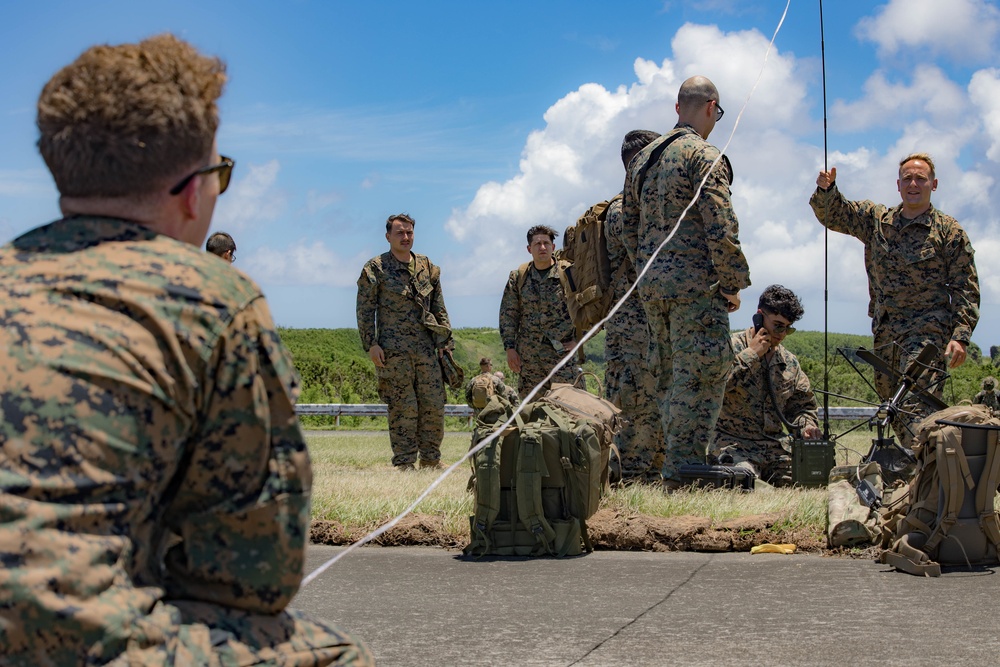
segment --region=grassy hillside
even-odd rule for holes
[[[280,329],[280,335],[291,351],[304,385],[300,403],[379,403],[375,369],[362,348],[356,329]],[[877,401],[874,392],[836,349],[853,350],[860,346],[871,349],[872,337],[830,333],[829,337],[829,391],[867,401]],[[467,379],[478,372],[478,360],[485,355],[492,358],[495,370],[503,371],[511,385],[514,377],[508,366],[497,329],[471,328],[455,330],[455,359],[465,370]],[[972,345],[968,361],[953,373],[945,387],[945,398],[950,404],[971,399],[979,389],[982,378],[996,372],[988,358],[980,361],[979,349]],[[786,347],[796,355],[816,390],[824,387],[824,336],[822,332],[797,332],[785,340]],[[587,343],[585,369],[594,372],[603,380],[604,364],[604,332]],[[385,428],[385,419],[343,418],[341,424],[362,427]],[[311,427],[332,424],[332,418],[310,417],[304,422]],[[449,389],[448,403],[464,403],[464,395]],[[856,402],[831,397],[829,405],[860,405]],[[871,383],[871,367],[856,363]],[[451,427],[461,427],[459,419]]]

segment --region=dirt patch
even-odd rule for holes
[[[825,549],[825,536],[805,529],[791,529],[784,525],[784,517],[780,513],[748,516],[714,524],[709,518],[694,516],[684,516],[665,518],[642,515],[626,515],[607,509],[597,512],[587,523],[589,534],[595,549],[630,551],[691,551],[714,552],[748,551],[753,546],[765,543],[795,543],[799,551],[818,552]],[[460,549],[468,543],[468,534],[457,535],[448,532],[440,516],[412,514],[372,542],[384,546],[418,545]],[[349,529],[335,521],[313,521],[310,536],[312,542],[331,545],[346,545],[363,538],[366,532],[353,528]]]

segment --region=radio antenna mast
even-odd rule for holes
[[[829,364],[828,341],[828,312],[829,304],[828,267],[828,237],[829,231],[824,223],[824,376],[823,380],[824,388],[823,396],[824,404],[824,439],[829,440],[830,436],[829,401]],[[821,45],[821,64],[822,74],[823,122],[824,171],[828,171],[827,106],[825,55],[825,39],[823,17],[823,2],[819,0],[819,14]]]

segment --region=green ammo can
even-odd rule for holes
[[[792,481],[794,485],[809,487],[827,486],[829,474],[835,463],[835,448],[833,443],[827,440],[813,440],[793,439],[792,444]]]

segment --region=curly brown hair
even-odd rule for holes
[[[225,64],[218,58],[201,55],[193,46],[167,33],[132,44],[95,46],[86,50],[72,63],[55,74],[43,88],[38,103],[39,150],[53,176],[60,195],[71,197],[117,197],[149,194],[174,184],[170,181],[210,157],[219,121],[217,102],[226,81]]]

